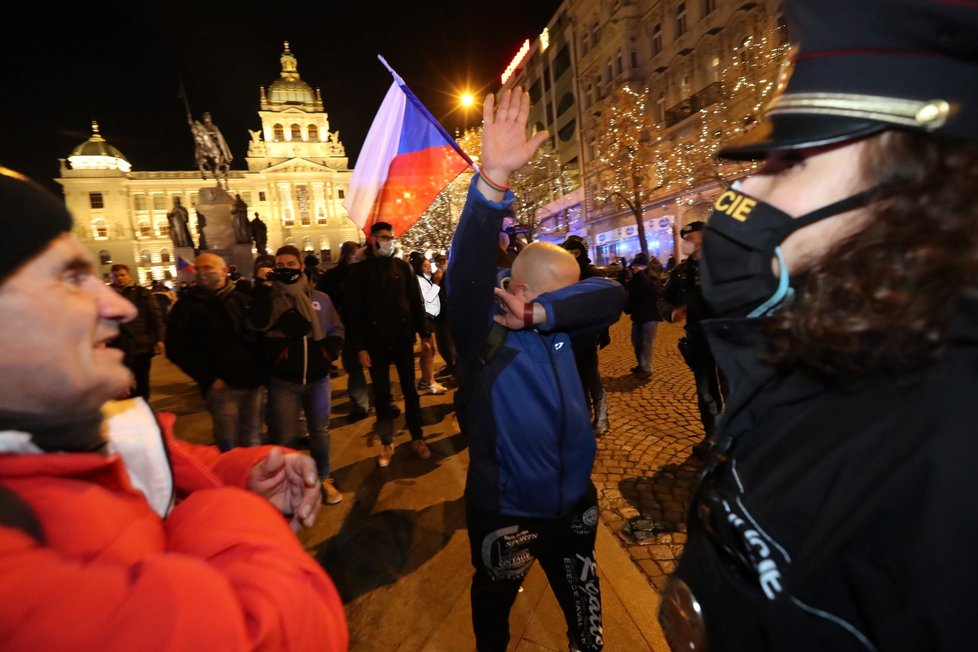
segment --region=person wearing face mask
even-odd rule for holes
[[[287,245],[275,251],[276,267],[268,275],[270,285],[256,287],[250,320],[253,328],[264,334],[263,342],[265,369],[268,380],[269,441],[275,443],[296,441],[303,433],[298,432],[300,409],[305,414],[310,440],[310,450],[316,465],[326,502],[331,505],[341,502],[343,497],[330,474],[330,444],[329,421],[331,391],[329,371],[331,361],[339,356],[345,332],[343,324],[328,295],[311,288],[304,273],[301,254],[295,246]]]
[[[364,247],[355,241],[346,241],[341,246],[338,264],[326,271],[315,288],[329,295],[347,329],[346,342],[342,348],[341,357],[343,367],[347,374],[348,390],[351,406],[347,419],[348,423],[354,423],[367,417],[369,409],[369,399],[367,385],[363,368],[359,360],[358,353],[349,342],[350,338],[349,319],[345,314],[346,304],[346,295],[352,266],[364,260]]]
[[[425,340],[431,338],[421,295],[413,270],[407,262],[394,256],[393,227],[387,222],[377,222],[371,225],[370,246],[371,255],[362,263],[351,268],[345,311],[349,318],[350,345],[357,353],[362,366],[370,370],[374,393],[376,416],[375,429],[381,441],[381,449],[378,459],[379,467],[390,465],[394,451],[394,410],[390,382],[390,365],[396,367],[405,404],[406,423],[410,434],[412,451],[421,459],[429,459],[431,454],[423,439],[422,418],[415,376],[414,347],[416,335]]]
[[[684,337],[679,340],[679,350],[694,376],[697,405],[704,433],[704,440],[693,447],[693,453],[701,456],[705,454],[714,433],[716,420],[723,408],[725,379],[715,360],[703,328],[703,321],[714,316],[712,308],[704,299],[701,277],[702,240],[704,221],[692,221],[681,228],[680,235],[690,250],[688,257],[672,269],[658,301],[658,307],[662,318],[671,323],[684,322]]]
[[[262,387],[264,380],[259,336],[247,325],[251,296],[237,290],[229,278],[229,269],[224,259],[212,253],[203,253],[195,259],[196,283],[172,309],[167,323],[166,356],[197,383],[212,418],[215,442],[220,450],[225,451],[237,446],[251,446],[260,444]]]
[[[788,32],[799,42],[791,74],[758,126],[720,152],[722,157],[764,159],[762,170],[718,196],[704,235],[703,291],[718,317],[703,324],[716,355],[732,380],[732,392],[690,510],[687,544],[663,596],[662,624],[675,650],[962,650],[974,648],[975,580],[978,575],[978,476],[975,472],[978,377],[978,2],[787,0]]]

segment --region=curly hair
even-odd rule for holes
[[[800,368],[823,378],[852,379],[916,371],[935,361],[947,344],[950,318],[960,298],[974,294],[978,285],[978,144],[893,129],[867,142],[862,161],[862,177],[882,189],[867,210],[871,213],[864,228],[840,241],[804,274],[792,303],[775,314],[769,327],[769,361],[781,367]]]

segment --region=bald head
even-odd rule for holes
[[[221,257],[217,255],[209,253],[204,253],[197,256],[195,263],[198,283],[207,287],[214,288],[219,288],[225,285],[229,271],[226,261]]]
[[[541,294],[565,287],[578,281],[580,270],[575,258],[569,251],[551,243],[541,242],[533,242],[522,249],[513,264],[510,290],[525,301],[531,301]]]

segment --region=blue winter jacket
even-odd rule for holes
[[[492,325],[492,317],[501,311],[494,300],[497,271],[495,267],[501,222],[514,198],[509,192],[502,202],[490,202],[476,189],[474,179],[453,240],[446,279],[450,306],[449,321],[455,337],[465,405],[462,427],[469,440],[470,458],[465,495],[469,504],[485,511],[519,517],[555,518],[567,514],[588,490],[596,445],[571,345],[572,338],[592,336],[620,318],[625,292],[618,282],[594,277],[536,298],[546,308],[547,320],[535,329],[508,330],[504,343],[484,366],[476,363]]]

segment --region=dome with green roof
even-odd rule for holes
[[[100,170],[115,169],[125,172],[131,171],[131,165],[124,155],[117,149],[108,143],[100,134],[97,121],[92,121],[92,136],[87,140],[74,148],[68,158],[71,167],[76,170],[83,169],[96,169]]]

